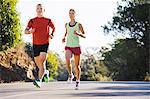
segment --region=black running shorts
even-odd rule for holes
[[[33,44],[33,48],[34,56],[35,57],[40,55],[40,52],[46,52],[47,53],[49,45],[50,44],[45,44],[39,45]]]

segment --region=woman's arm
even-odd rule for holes
[[[78,35],[79,36],[84,38],[87,38],[84,36],[85,33],[82,24],[79,23],[79,29],[80,29],[81,33],[78,33],[77,31],[74,31],[74,34]],[[83,33],[81,34],[81,33]]]
[[[82,34],[85,34],[82,24],[79,24],[79,28]]]
[[[66,22],[65,27],[66,31],[64,36],[62,40],[63,44],[65,42],[67,34],[67,27],[66,29],[67,24]]]

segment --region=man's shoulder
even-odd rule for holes
[[[36,17],[32,18],[29,20],[34,20],[38,18]]]
[[[36,17],[32,18],[29,20],[29,21],[33,23],[34,20],[36,20]]]
[[[52,20],[50,18],[46,17],[44,17],[44,19],[48,20]]]
[[[32,22],[38,20],[40,19],[37,17],[33,17],[35,18],[31,18],[30,21]],[[46,17],[44,17],[41,19],[39,20],[44,20],[42,19],[49,21],[51,21],[51,19]]]

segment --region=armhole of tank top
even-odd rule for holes
[[[69,28],[69,23],[66,23],[66,28]]]
[[[78,31],[80,31],[79,24],[77,21],[77,25]]]

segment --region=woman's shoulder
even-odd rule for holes
[[[77,25],[81,25],[81,23],[80,22],[76,22],[79,24]]]
[[[70,24],[69,23],[70,22],[65,23],[65,27],[66,27]]]

